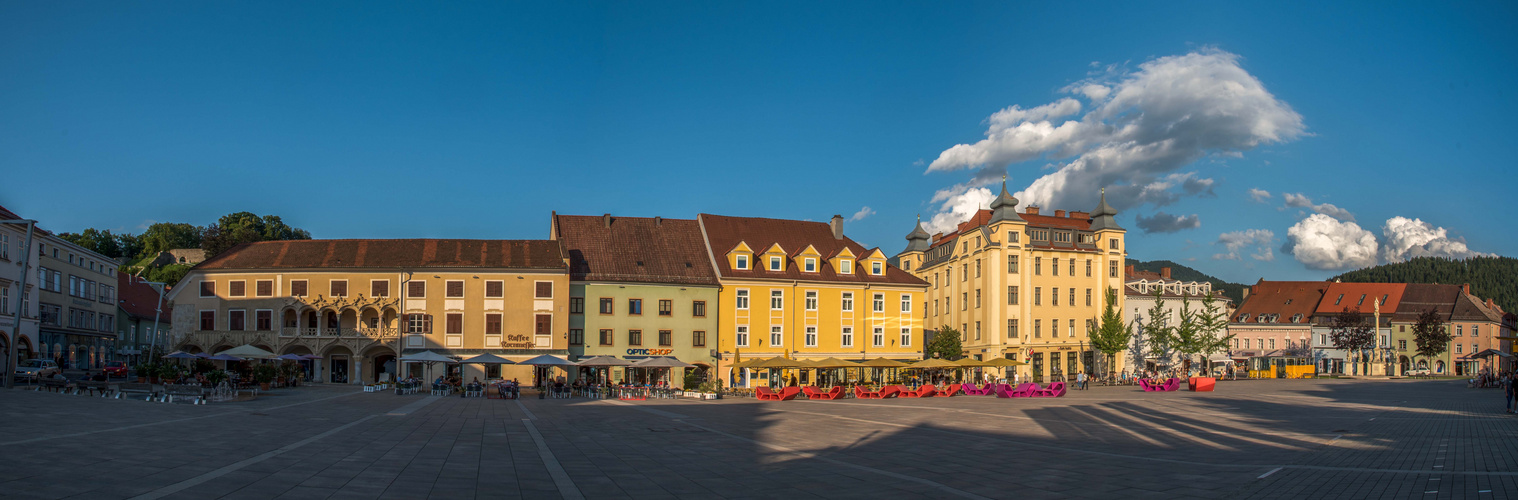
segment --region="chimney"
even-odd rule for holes
[[[1462,285],[1462,289],[1464,294],[1468,295],[1471,293],[1470,290],[1470,285],[1471,284],[1467,283]]]
[[[611,223],[611,215],[608,213],[603,215],[603,226],[610,229]]]
[[[1069,213],[1069,217],[1073,219],[1084,220],[1088,220],[1091,218],[1088,212],[1073,211]]]
[[[843,239],[843,224],[844,220],[842,216],[835,214],[831,219],[830,224],[834,238],[839,240]]]
[[[1066,211],[1064,210],[1056,210],[1055,212],[1055,216],[1061,218],[1067,217],[1066,216]]]
[[[1171,280],[1171,268],[1167,267],[1161,267],[1161,278],[1164,280]]]
[[[658,227],[662,225],[662,217],[656,216],[655,215],[654,220],[656,227]]]
[[[1130,276],[1136,274],[1136,266],[1131,264],[1126,266],[1125,271],[1126,275]]]
[[[1489,298],[1485,301],[1487,308],[1492,310],[1496,310],[1495,305],[1493,299]]]
[[[1039,215],[1039,207],[1030,205],[1030,206],[1025,207],[1025,213],[1032,215]]]
[[[1254,286],[1248,286],[1241,289],[1241,303],[1246,300],[1247,300],[1248,296],[1252,293]]]

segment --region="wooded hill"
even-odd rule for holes
[[[1171,268],[1171,278],[1186,281],[1208,282],[1212,284],[1213,290],[1221,292],[1236,304],[1241,303],[1242,291],[1247,285],[1227,282],[1206,274],[1193,268],[1167,260],[1143,261],[1128,259],[1126,264],[1135,266],[1135,270],[1159,273],[1162,268],[1167,267]]]
[[[1422,283],[1441,284],[1471,284],[1471,294],[1483,299],[1490,298],[1506,311],[1518,313],[1518,259],[1506,257],[1480,257],[1464,259],[1457,259],[1434,257],[1421,257],[1398,263],[1386,264],[1348,272],[1332,278],[1347,282]]]

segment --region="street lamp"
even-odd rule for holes
[[[159,323],[164,292],[166,284],[161,282],[140,281],[139,283],[151,286],[157,291],[159,296],[155,311],[155,316],[153,329],[147,356],[143,358],[146,361],[152,361],[159,332]]]
[[[21,271],[21,276],[19,281],[17,303],[11,334],[7,344],[4,371],[4,388],[15,388],[15,373],[18,351],[18,345],[21,323],[28,273],[28,263],[36,221],[27,219],[14,219],[12,220],[0,220],[4,224],[27,224],[27,234],[20,263]]]

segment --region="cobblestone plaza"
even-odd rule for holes
[[[1146,393],[1132,387],[1099,387],[1058,398],[1018,399],[967,397],[921,399],[760,402],[749,399],[615,401],[576,399],[503,400],[355,392],[351,387],[310,387],[275,391],[250,402],[192,406],[21,391],[0,391],[0,406],[11,430],[0,438],[0,498],[1047,498],[1080,497],[1120,498],[1505,498],[1518,496],[1517,420],[1502,411],[1501,391],[1466,389],[1460,381],[1224,381],[1214,393]]]

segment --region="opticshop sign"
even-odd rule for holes
[[[652,356],[669,355],[673,353],[673,349],[627,349],[627,355],[639,355]]]

